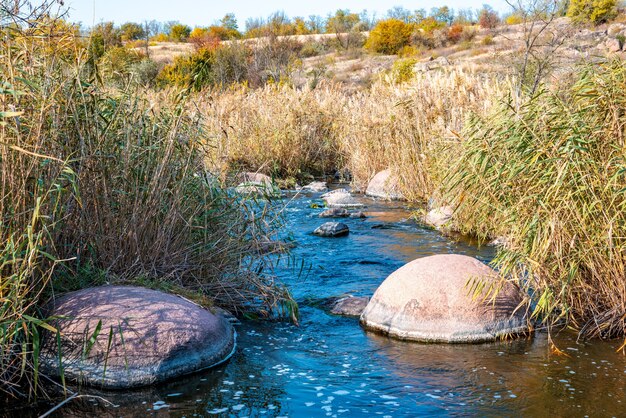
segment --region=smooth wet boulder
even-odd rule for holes
[[[321,196],[328,206],[332,208],[336,207],[343,208],[354,208],[363,207],[364,205],[357,200],[350,193],[350,192],[344,189],[339,189],[326,193]]]
[[[331,309],[331,313],[335,315],[350,316],[360,316],[364,310],[368,303],[370,299],[367,297],[359,297],[349,296],[338,300],[333,304]]]
[[[349,234],[349,229],[347,225],[343,223],[333,222],[326,222],[315,230],[312,234],[323,237],[337,237],[344,236]]]
[[[364,212],[360,211],[356,211],[352,212],[344,208],[330,208],[317,215],[321,218],[365,218],[367,217]]]
[[[62,347],[62,363],[66,379],[104,388],[117,389],[137,387],[156,383],[217,365],[225,361],[234,353],[236,333],[228,320],[180,297],[140,287],[114,286],[105,286],[85,289],[62,296],[47,305],[48,316],[61,317],[52,324],[60,331]],[[41,370],[48,375],[59,375],[56,334],[47,333],[40,358]],[[100,329],[90,350],[84,351],[89,339],[99,327],[100,320]]]
[[[523,296],[518,287],[508,281],[502,281],[494,270],[474,258],[462,255],[435,255],[414,260],[394,272],[382,283],[361,315],[361,323],[365,328],[384,333],[396,338],[426,342],[469,343],[491,341],[529,331],[524,308],[516,310],[523,300]],[[484,294],[474,298],[472,284],[479,281],[488,289],[491,284],[500,288],[494,301],[490,296],[484,299]]]
[[[454,211],[451,206],[444,206],[437,208],[433,209],[426,214],[424,218],[424,222],[429,225],[439,229],[445,226],[452,218]]]
[[[372,197],[388,200],[406,200],[400,191],[397,176],[393,174],[391,169],[387,169],[376,174],[370,181],[366,190],[366,195]]]
[[[324,192],[328,191],[328,187],[326,183],[326,182],[319,181],[315,181],[308,184],[302,187],[301,190],[307,192]]]

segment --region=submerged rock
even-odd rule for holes
[[[427,213],[424,218],[424,222],[429,225],[433,226],[435,228],[440,228],[446,225],[451,219],[454,212],[451,206],[444,206],[432,210]]]
[[[327,222],[322,225],[315,230],[312,234],[324,237],[337,237],[346,235],[350,232],[348,226],[342,223],[334,222]]]
[[[140,287],[114,286],[106,286],[86,289],[70,293],[50,302],[47,308],[49,316],[62,317],[53,323],[61,333],[63,370],[66,379],[104,388],[119,389],[148,385],[217,365],[225,361],[233,354],[235,347],[235,332],[228,320],[180,297]],[[56,335],[47,333],[40,357],[41,370],[48,375],[59,375]],[[98,327],[101,327],[91,348],[85,355],[83,349]]]
[[[349,296],[338,300],[334,303],[331,309],[331,313],[336,315],[351,316],[360,316],[363,311],[367,305],[370,299],[367,297],[359,297]]]
[[[356,200],[347,190],[343,189],[339,189],[326,193],[321,196],[326,203],[329,207],[341,207],[348,208],[363,207],[364,205]]]
[[[414,260],[394,272],[380,285],[361,316],[361,323],[365,328],[384,333],[396,338],[426,342],[469,343],[491,341],[529,331],[524,309],[515,310],[523,300],[522,292],[512,283],[501,280],[496,272],[481,262],[471,257],[460,255],[435,255]],[[499,289],[494,302],[492,293],[485,298],[485,293],[475,296],[472,284],[479,282],[487,289],[492,285]]]
[[[302,191],[315,192],[325,192],[329,189],[328,188],[326,183],[321,181],[315,181],[317,182],[312,182],[307,185],[303,186],[301,189]]]
[[[260,254],[264,254],[275,253],[283,253],[287,252],[295,247],[295,244],[291,242],[273,240],[266,236],[262,236],[255,243]]]
[[[367,216],[364,212],[360,211],[354,211],[356,212],[351,212],[349,215],[350,218],[367,218]]]
[[[379,198],[387,200],[404,200],[404,197],[400,191],[397,176],[392,173],[391,169],[387,169],[376,174],[370,181],[365,192],[367,196]]]
[[[346,217],[355,218],[365,218],[367,217],[364,212],[360,211],[352,212],[344,208],[330,208],[318,214],[320,218],[348,218]]]

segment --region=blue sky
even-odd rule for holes
[[[290,0],[224,0],[220,1],[194,0],[66,0],[65,5],[70,7],[70,21],[81,22],[86,26],[105,21],[114,21],[119,24],[128,21],[141,22],[147,20],[170,21],[176,20],[191,26],[206,26],[221,18],[227,13],[235,13],[241,30],[245,25],[245,21],[250,17],[266,17],[274,11],[284,11],[289,17],[300,16],[306,17],[313,14],[325,16],[339,8],[359,12],[365,9],[380,16],[384,15],[386,11],[394,6],[399,5],[411,10],[423,8],[427,10],[445,5],[455,9],[479,8],[486,2],[499,11],[509,11],[504,0],[486,0],[408,1],[353,0],[343,1],[320,0],[314,1]]]

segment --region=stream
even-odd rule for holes
[[[622,342],[577,342],[574,334],[563,332],[552,338],[565,355],[551,354],[546,333],[537,333],[530,339],[473,345],[424,344],[398,341],[364,331],[356,318],[331,315],[319,301],[341,295],[370,296],[390,273],[415,258],[442,253],[466,254],[487,262],[495,255],[492,247],[478,248],[467,242],[453,242],[436,231],[424,228],[410,219],[410,213],[402,203],[381,202],[359,197],[366,206],[367,219],[343,219],[352,232],[345,238],[323,238],[312,235],[313,230],[327,220],[316,217],[324,208],[311,208],[313,203],[321,203],[318,193],[294,198],[286,207],[286,226],[298,245],[292,252],[294,263],[278,268],[277,275],[289,286],[300,305],[300,324],[245,321],[237,326],[238,346],[236,354],[224,365],[157,386],[135,391],[102,393],[115,407],[87,398],[72,402],[52,416],[81,416],[124,417],[135,416],[207,417],[218,416],[253,417],[350,417],[359,416],[402,417],[425,416],[626,416],[626,356],[615,352]]]

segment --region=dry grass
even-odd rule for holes
[[[461,130],[466,117],[471,112],[482,114],[508,86],[508,80],[474,73],[469,70],[453,70],[437,72],[419,73],[410,83],[396,84],[393,80],[380,78],[370,89],[349,95],[336,85],[323,84],[314,90],[301,90],[286,86],[268,86],[262,89],[233,88],[224,92],[205,92],[200,95],[197,106],[205,117],[215,147],[213,152],[214,160],[221,163],[214,170],[225,172],[234,169],[259,170],[277,177],[291,177],[321,176],[346,167],[351,172],[355,186],[362,189],[377,172],[390,167],[398,172],[402,180],[403,193],[412,200],[427,200],[434,191],[437,180],[433,175],[438,176],[448,163],[443,160],[450,154],[445,149],[459,142],[454,133]]]
[[[496,263],[504,273],[518,280],[535,301],[534,315],[552,325],[564,320],[583,336],[608,338],[624,335],[626,328],[626,257],[625,177],[626,167],[624,151],[626,119],[624,115],[626,80],[626,67],[621,60],[600,65],[594,64],[581,69],[573,86],[562,88],[560,95],[546,90],[519,107],[507,102],[488,117],[474,119],[465,132],[462,155],[447,182],[451,198],[459,204],[456,216],[464,231],[482,236],[505,235],[507,244],[499,253]]]
[[[39,19],[33,29],[5,28],[0,43],[0,73],[4,75],[0,105],[0,261],[0,390],[14,396],[26,397],[40,392],[37,362],[40,330],[50,329],[38,309],[46,299],[57,292],[106,283],[138,283],[166,290],[190,293],[234,311],[294,316],[295,308],[288,293],[266,273],[272,265],[256,243],[273,235],[278,225],[269,202],[251,200],[229,192],[205,172],[206,145],[203,121],[187,115],[184,97],[166,91],[157,94],[134,87],[118,90],[102,85],[73,31],[46,19]]]

